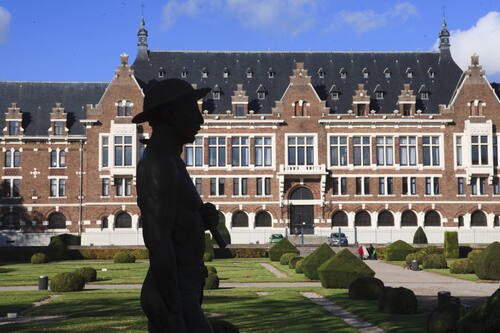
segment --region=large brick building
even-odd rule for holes
[[[128,65],[128,56],[124,55],[110,83],[0,82],[0,139],[3,188],[0,207],[1,243],[25,244],[46,243],[50,235],[61,232],[81,232],[83,244],[142,244],[140,213],[136,205],[135,170],[151,128],[131,123],[132,117],[141,111],[145,91],[155,82],[168,78],[181,78],[198,87],[211,87],[213,91],[198,103],[205,122],[195,142],[186,146],[183,154],[194,184],[204,200],[215,203],[235,242],[263,242],[272,234],[303,228],[304,233],[324,235],[339,226],[352,237],[355,229],[359,241],[385,242],[400,238],[409,240],[417,226],[423,226],[431,241],[442,242],[442,230],[458,230],[462,242],[484,242],[500,238],[500,191],[498,179],[498,135],[495,128],[500,122],[499,86],[488,82],[477,55],[472,55],[470,67],[463,73],[450,55],[449,33],[443,21],[438,52],[274,52],[148,51],[146,31],[143,20],[138,35],[138,54],[132,66]]]

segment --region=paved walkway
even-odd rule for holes
[[[268,263],[260,263],[261,265],[262,266],[273,274],[278,278],[287,278],[288,276],[287,274],[279,270],[272,265]]]

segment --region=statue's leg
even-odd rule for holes
[[[148,332],[153,333],[168,332],[168,323],[166,319],[168,318],[168,310],[154,284],[151,273],[149,268],[141,290],[141,304],[142,308],[148,319]]]
[[[196,282],[189,286],[184,285],[186,284],[181,284],[182,306],[184,318],[188,331],[194,333],[214,333],[201,307],[201,297],[199,296],[203,294],[203,289],[204,277],[201,283],[196,284]],[[193,280],[191,279],[185,279],[188,280]]]

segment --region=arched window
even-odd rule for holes
[[[58,212],[53,212],[48,218],[48,229],[65,229],[66,227],[66,218],[62,213]]]
[[[240,210],[240,211],[235,212],[232,216],[232,226],[233,228],[244,227],[248,227],[248,217],[246,213]]]
[[[132,224],[131,216],[127,213],[126,212],[122,212],[115,216],[115,228],[131,228]]]
[[[101,223],[101,229],[107,229],[108,227],[108,219],[105,215],[103,218],[102,216]]]
[[[471,227],[486,227],[487,225],[487,220],[486,216],[483,211],[477,210],[471,214]]]
[[[301,115],[303,116],[307,116],[308,115],[307,102],[308,101],[302,101]]]
[[[293,104],[295,104],[294,114],[295,116],[299,116],[303,115],[301,113],[302,109],[301,108],[300,103],[301,102],[297,101]]]
[[[2,222],[1,229],[18,230],[20,229],[20,218],[18,214],[13,212],[12,212],[5,214],[2,219]]]
[[[394,226],[394,219],[393,215],[390,211],[386,210],[384,210],[378,214],[378,218],[377,225],[380,226]]]
[[[311,191],[307,188],[303,187],[298,187],[291,193],[290,198],[292,200],[311,200],[313,199],[313,195]]]
[[[370,215],[367,211],[363,210],[362,210],[355,214],[355,226],[358,227],[366,227],[371,226],[371,220]]]
[[[417,226],[417,218],[416,214],[412,211],[411,210],[407,210],[402,214],[401,219],[401,226],[404,227]]]
[[[260,211],[260,212],[256,214],[255,221],[255,227],[271,227],[272,225],[272,218],[270,214],[266,211]]]
[[[348,219],[347,214],[343,211],[336,211],[332,216],[332,227],[347,227],[348,225]]]
[[[430,210],[425,214],[424,221],[424,226],[427,227],[437,227],[441,226],[441,220],[440,216],[438,212],[434,210]]]
[[[495,215],[494,220],[494,227],[500,227],[500,217],[497,215]]]
[[[458,226],[460,227],[464,227],[464,220],[463,215],[460,215],[458,218]]]
[[[125,104],[125,116],[131,116],[131,102],[127,101]]]

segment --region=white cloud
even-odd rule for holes
[[[470,62],[470,57],[475,53],[479,54],[480,58],[480,63],[486,71],[486,75],[500,75],[500,12],[493,11],[480,18],[474,26],[467,30],[454,30],[450,31],[450,40],[452,57],[455,61],[463,70],[467,69]],[[439,39],[433,48],[437,49],[439,43]]]
[[[367,31],[376,29],[385,26],[391,21],[397,19],[404,21],[417,14],[417,10],[415,6],[408,2],[404,2],[395,5],[394,7],[384,12],[375,12],[374,10],[356,11],[342,11],[339,13],[341,21],[345,24],[351,26],[358,34],[362,34]],[[334,26],[338,27],[338,23]]]
[[[165,29],[167,29],[177,21],[180,17],[185,16],[191,17],[191,18],[199,16],[202,13],[206,12],[219,5],[219,1],[215,0],[206,1],[202,0],[169,0],[163,8],[163,24]]]
[[[7,38],[10,26],[11,15],[9,11],[2,7],[0,7],[0,44],[4,42]]]

